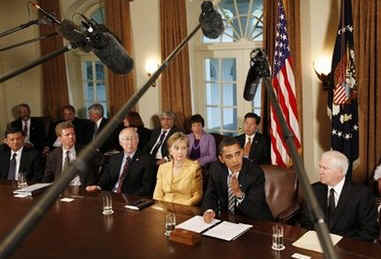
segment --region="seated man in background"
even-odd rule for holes
[[[47,138],[44,127],[43,123],[38,118],[30,116],[31,112],[30,108],[28,104],[19,104],[17,109],[19,118],[11,122],[10,125],[13,128],[18,128],[22,129],[25,139],[24,141],[26,146],[32,146],[40,152],[47,153],[49,149],[48,147]]]
[[[89,133],[92,139],[94,139],[101,131],[106,125],[108,123],[108,119],[104,117],[104,109],[102,105],[98,103],[96,103],[91,105],[88,109],[88,115],[90,120],[94,123],[93,126],[93,130]],[[115,135],[114,131],[111,135],[103,144],[99,149],[100,153],[105,153],[111,151],[116,147],[116,143],[114,143]]]
[[[322,154],[319,165],[320,182],[313,184],[312,186],[325,217],[330,232],[336,234],[347,237],[357,239],[368,241],[372,241],[378,238],[379,226],[377,220],[377,211],[375,198],[371,192],[366,186],[353,184],[346,180],[345,175],[348,169],[349,162],[345,155],[337,151],[328,151]],[[302,226],[309,229],[313,229],[314,225],[312,215],[305,205],[301,222]]]
[[[42,181],[43,172],[43,168],[40,154],[37,150],[30,146],[24,146],[24,137],[23,132],[21,128],[15,128],[9,127],[6,132],[6,145],[0,145],[0,179],[18,180],[20,174],[23,173],[29,185],[38,182]]]
[[[63,120],[59,121],[52,126],[50,131],[49,138],[49,147],[57,147],[61,146],[59,139],[56,135],[55,130],[56,125],[61,122],[65,121],[69,121],[73,124],[76,134],[77,144],[81,146],[85,146],[91,142],[92,138],[91,132],[93,131],[94,127],[93,122],[87,119],[81,119],[75,116],[75,108],[71,105],[65,105],[63,108]]]
[[[51,182],[60,177],[65,167],[75,160],[79,154],[81,147],[76,145],[76,136],[73,124],[67,121],[59,123],[56,127],[56,133],[62,145],[54,150],[48,154],[44,176],[44,182]],[[75,186],[85,186],[94,184],[96,181],[96,175],[98,171],[99,161],[102,161],[102,157],[100,153],[96,153],[87,165],[87,170],[84,172],[79,171],[79,175],[78,175],[71,181],[70,185]]]
[[[105,190],[121,193],[144,196],[152,196],[153,189],[155,184],[154,163],[152,159],[148,155],[144,155],[137,150],[139,138],[135,128],[124,128],[119,135],[119,140],[124,152],[111,157],[109,162],[105,166],[100,179],[96,185],[89,186],[85,189],[88,191]]]
[[[208,185],[202,206],[204,220],[209,223],[215,216],[217,212],[229,212],[233,214],[238,214],[252,219],[263,220],[271,220],[272,216],[271,212],[266,202],[265,196],[264,185],[265,181],[264,174],[261,168],[251,161],[243,157],[243,151],[238,141],[232,137],[224,137],[219,146],[219,161],[212,163],[208,171],[209,173]]]
[[[150,139],[144,148],[144,152],[151,155],[156,161],[157,166],[168,161],[168,157],[169,153],[167,145],[167,141],[170,136],[174,133],[178,131],[174,125],[175,120],[176,116],[173,112],[162,112],[159,116],[161,128],[153,130]]]
[[[244,122],[243,126],[244,134],[240,135],[236,137],[244,151],[244,157],[249,159],[258,164],[264,164],[268,163],[269,151],[268,143],[265,138],[257,129],[261,119],[257,114],[251,112],[244,115]]]

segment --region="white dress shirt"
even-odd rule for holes
[[[30,132],[31,120],[29,117],[29,119],[25,121],[23,119],[22,122],[22,130],[24,130],[26,124],[27,128],[27,132],[25,133],[26,135],[24,141],[24,142],[28,143],[32,143],[30,141]]]
[[[343,177],[343,178],[339,183],[334,186],[329,186],[328,184],[327,200],[328,202],[329,197],[330,189],[334,188],[335,197],[334,195],[335,199],[335,207],[337,207],[338,202],[344,185],[345,181],[345,177]]]
[[[63,152],[62,153],[62,171],[63,173],[65,162],[66,156],[66,152],[69,151],[69,156],[70,162],[73,162],[76,158],[76,151],[74,145],[72,148],[68,149],[66,149],[62,147]],[[70,185],[75,186],[80,186],[81,184],[80,178],[78,175],[71,181]]]
[[[16,154],[16,161],[15,176],[15,180],[18,180],[20,165],[21,158],[23,147],[21,147],[18,151],[14,152],[15,151],[11,150],[10,160],[12,160],[13,154],[17,153]],[[25,173],[24,171],[23,173]]]

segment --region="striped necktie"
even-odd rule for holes
[[[228,210],[232,213],[234,214],[235,213],[235,209],[236,197],[234,195],[230,186],[231,186],[231,183],[233,175],[232,173],[229,173],[228,184]]]

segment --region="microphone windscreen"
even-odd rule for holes
[[[92,48],[90,46],[85,34],[81,31],[79,27],[71,21],[69,20],[64,19],[58,27],[57,30],[58,33],[72,44],[76,45],[76,47],[80,47],[81,49],[82,50],[86,52],[90,52]]]
[[[93,47],[93,52],[101,61],[104,64],[113,72],[119,74],[127,74],[133,69],[134,63],[133,59],[129,56],[127,52],[124,48],[116,39],[111,33],[106,32],[97,33],[91,37],[91,43]]]
[[[251,57],[250,62],[250,68],[248,72],[244,90],[244,94],[243,96],[246,101],[252,101],[255,96],[257,89],[262,84],[262,78],[266,78],[270,76],[270,71],[269,66],[266,55],[262,49],[256,48],[251,52],[250,57]]]
[[[213,39],[215,39],[219,37],[224,31],[224,26],[223,22],[222,17],[214,8],[212,2],[208,1],[204,1],[201,6],[201,10],[202,10],[199,20],[203,34],[207,37]]]
[[[244,90],[244,94],[243,96],[246,101],[252,101],[254,98],[259,84],[261,83],[257,73],[256,72],[254,66],[250,67],[247,77]]]

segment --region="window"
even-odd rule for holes
[[[83,73],[82,78],[83,78],[84,100],[85,105],[86,109],[94,103],[98,103],[102,104],[106,115],[107,113],[107,99],[105,83],[105,72],[104,65],[99,61],[84,61],[82,64],[82,69]]]
[[[240,133],[240,125],[243,120],[244,115],[248,112],[254,112],[260,115],[262,103],[261,100],[262,88],[258,87],[254,100],[250,102],[243,100],[243,93],[247,75],[250,65],[250,52],[255,48],[262,47],[263,33],[263,0],[219,0],[216,5],[217,10],[222,14],[225,25],[225,31],[220,37],[214,40],[209,39],[203,36],[200,51],[202,63],[202,75],[199,82],[204,86],[204,92],[199,94],[202,98],[194,101],[200,103],[206,119],[206,129],[210,132],[215,132],[226,135],[235,135]]]
[[[232,135],[237,130],[237,116],[236,75],[236,60],[233,58],[223,58],[219,59],[215,58],[205,58],[205,65],[206,102],[207,120],[207,129],[211,132],[215,132],[226,135]]]
[[[99,60],[95,55],[90,54],[83,56],[81,64],[82,68],[83,95],[84,97],[84,105],[86,109],[94,103],[101,103],[104,109],[104,113],[106,116],[108,111],[107,92],[107,86],[106,73],[105,67]],[[99,24],[103,24],[105,20],[104,11],[104,7],[99,7],[92,12],[90,16],[93,19]]]

